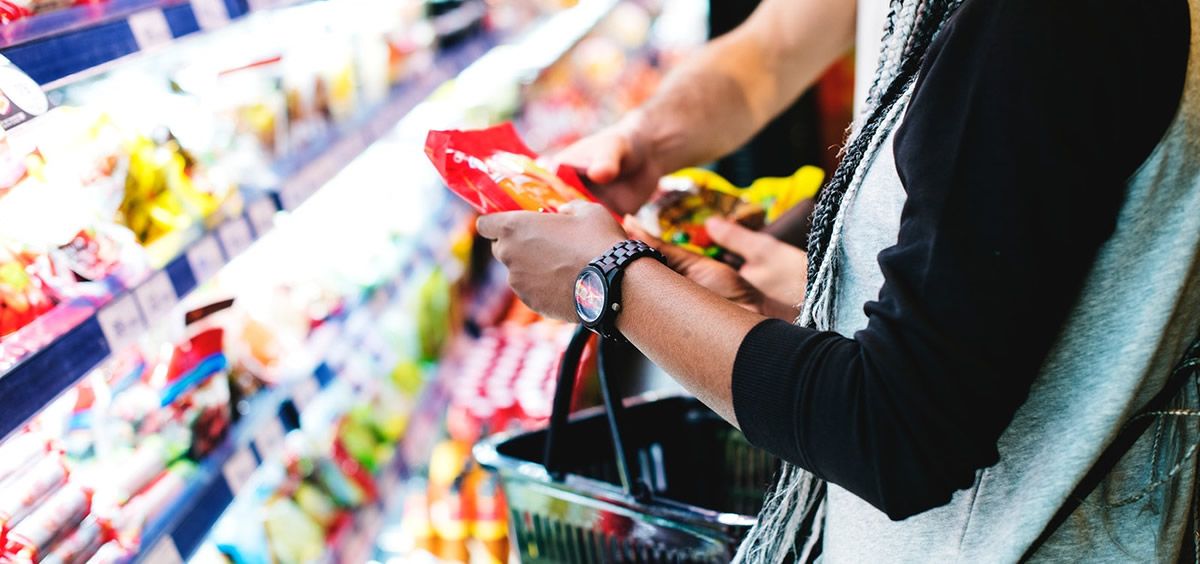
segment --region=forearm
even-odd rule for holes
[[[710,161],[739,147],[815,82],[825,68],[853,43],[856,2],[852,0],[766,0],[744,25],[712,42],[696,55],[670,73],[656,95],[627,120],[644,134],[653,158],[667,171]]]
[[[622,284],[622,311],[618,319],[618,329],[652,361],[674,377],[681,385],[732,424],[736,425],[731,392],[731,380],[735,358],[745,335],[764,317],[725,300],[686,279],[665,266],[652,260],[640,260],[631,264],[626,270]]]

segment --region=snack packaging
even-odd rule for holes
[[[728,254],[713,242],[704,226],[705,221],[713,216],[733,221],[753,230],[757,230],[770,223],[801,201],[814,197],[824,177],[823,171],[816,167],[804,166],[791,176],[782,178],[768,177],[759,179],[746,188],[737,187],[716,173],[708,170],[695,168],[682,170],[661,179],[657,196],[638,212],[636,218],[639,225],[651,235],[696,253],[722,259]]]
[[[555,212],[566,203],[575,200],[597,201],[570,167],[560,166],[553,172],[538,162],[538,155],[522,142],[511,122],[485,129],[472,131],[429,131],[425,147],[426,153],[450,189],[483,214],[496,212],[523,210]]]
[[[90,511],[92,491],[76,484],[69,484],[56,492],[13,528],[6,537],[4,552],[11,558],[18,562],[40,562],[41,558],[63,532],[71,530],[81,523]]]
[[[61,456],[52,455],[44,458],[21,475],[4,484],[4,489],[0,493],[0,537],[4,537],[19,522],[36,509],[41,502],[67,482],[68,472],[65,462]]]
[[[93,516],[88,516],[73,530],[66,534],[38,563],[43,564],[73,564],[82,562],[98,551],[105,540],[105,529],[98,519]]]
[[[49,445],[45,438],[33,432],[29,432],[14,437],[0,444],[0,484],[10,477],[16,478],[20,470],[33,462],[38,456],[46,453],[49,449]],[[0,489],[4,489],[1,484]]]

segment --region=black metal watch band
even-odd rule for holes
[[[665,265],[666,258],[657,250],[640,240],[625,240],[615,245],[603,255],[593,260],[589,265],[600,270],[607,280],[609,306],[591,328],[605,338],[621,341],[625,340],[616,327],[616,318],[621,310],[621,284],[624,267],[636,260],[646,257],[651,257]]]

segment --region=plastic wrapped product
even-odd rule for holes
[[[102,545],[86,562],[86,564],[119,564],[124,562],[132,556],[132,551],[121,545],[117,540],[112,540]]]
[[[43,459],[20,476],[6,483],[0,494],[0,536],[6,534],[17,523],[32,512],[39,503],[67,482],[68,470],[61,456],[53,455]]]
[[[38,563],[43,564],[77,564],[85,561],[98,551],[106,539],[106,531],[98,519],[93,516],[88,516],[73,530],[68,533],[56,544],[49,551]]]
[[[537,163],[537,155],[523,143],[510,123],[475,131],[431,131],[427,136],[425,152],[445,181],[448,187],[481,213],[522,210],[553,212],[568,202],[576,200],[598,201],[586,188],[572,169],[561,166],[553,172]]]
[[[21,469],[33,463],[38,456],[46,453],[50,449],[44,437],[34,433],[25,433],[16,436],[0,444],[0,484],[11,477],[15,477]],[[0,486],[0,490],[6,489]]]
[[[89,513],[92,495],[90,490],[76,484],[68,484],[49,497],[9,532],[6,538],[5,553],[18,562],[38,562],[42,556],[63,533],[71,530],[81,523]]]

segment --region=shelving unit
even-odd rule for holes
[[[206,232],[160,270],[150,273],[141,284],[120,292],[67,333],[51,341],[0,376],[0,400],[6,408],[0,411],[0,440],[12,433],[47,404],[120,348],[136,338],[165,315],[181,299],[215,275],[222,266],[245,251],[271,228],[277,211],[292,211],[301,205],[352,160],[383,135],[439,85],[452,78],[493,47],[498,38],[482,32],[439,54],[431,70],[394,90],[387,100],[345,127],[335,129],[324,138],[276,164],[275,170],[281,180],[277,186],[263,187],[266,195],[248,203],[245,212]]]
[[[433,25],[440,35],[467,35],[453,46],[441,50],[430,70],[393,90],[385,101],[272,167],[279,181],[273,186],[252,187],[259,196],[247,202],[244,210],[194,238],[180,254],[130,288],[118,288],[104,305],[92,308],[73,329],[33,351],[0,377],[0,442],[109,357],[167,317],[179,302],[273,229],[278,213],[296,210],[361,153],[397,128],[397,124],[442,84],[456,78],[514,87],[555,63],[617,5],[615,0],[586,0],[578,6],[542,21],[531,31],[508,42],[488,32],[468,33],[485,14],[480,3],[464,4],[464,9],[439,16]],[[340,318],[322,328],[322,342],[334,343],[307,375],[256,394],[220,446],[200,461],[184,492],[143,530],[137,562],[181,562],[193,555],[214,525],[263,464],[277,455],[286,433],[296,424],[296,412],[338,385],[342,364],[333,349],[354,350],[375,317],[396,303],[413,271],[420,265],[445,262],[449,254],[443,234],[463,218],[464,209],[443,193],[422,231],[412,239],[410,257],[398,277],[352,301]],[[41,84],[47,84],[145,49],[161,47],[175,38],[223,24],[265,6],[243,0],[184,1],[117,0],[98,8],[77,8],[21,22],[0,33],[0,51]],[[405,454],[429,449],[448,396],[436,375],[421,392],[404,440],[430,444],[399,449],[391,463],[377,473],[381,500],[390,500],[410,467],[420,463]],[[355,514],[354,534],[329,551],[328,561],[359,561],[372,542],[389,507],[379,500]],[[139,18],[166,20],[169,34],[153,41],[136,37]],[[73,51],[79,44],[93,47],[86,56],[76,53],[55,61],[53,53]]]

